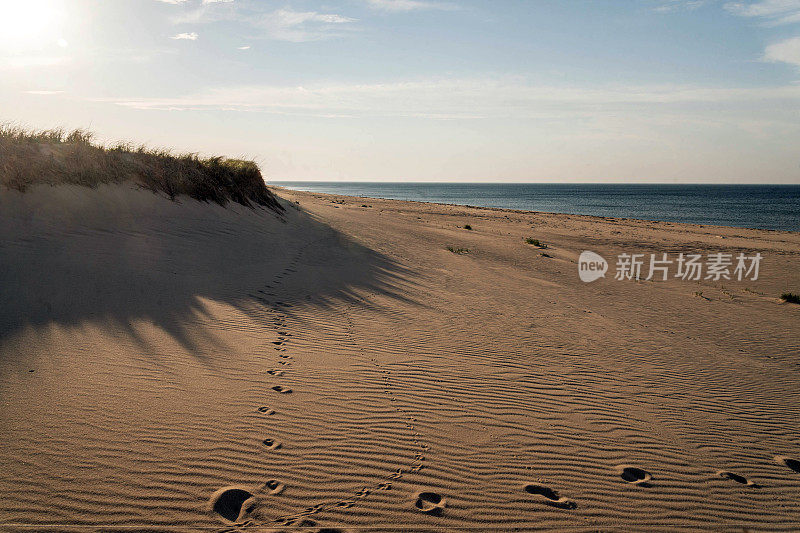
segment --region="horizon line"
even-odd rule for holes
[[[528,182],[514,181],[416,181],[382,180],[295,180],[287,179],[271,180],[267,179],[267,184],[284,183],[326,183],[359,184],[418,184],[439,185],[454,184],[463,185],[467,184],[472,185],[674,185],[678,186],[691,185],[749,186],[800,186],[800,182],[794,183],[787,183],[739,182],[621,182],[614,181],[606,182],[589,182],[537,181]]]

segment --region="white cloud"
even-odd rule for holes
[[[366,0],[368,5],[374,9],[395,12],[403,12],[417,10],[433,10],[431,9],[448,10],[457,9],[456,5],[450,3],[438,2],[433,2],[418,0]]]
[[[752,3],[733,2],[725,4],[725,8],[731,12],[741,16],[764,19],[768,25],[772,26],[785,24],[800,23],[800,0],[760,0]],[[781,62],[800,66],[800,37],[794,37],[769,45],[765,48],[762,60],[769,62]]]
[[[357,19],[334,13],[325,13],[314,11],[297,11],[287,8],[267,12],[263,11],[263,4],[248,4],[247,8],[237,8],[240,4],[224,1],[213,1],[176,15],[171,21],[176,24],[202,24],[223,21],[234,21],[253,28],[260,33],[253,35],[247,34],[248,38],[265,38],[295,42],[315,41],[344,35],[353,30],[351,26]]]
[[[248,50],[252,47],[248,45],[246,46],[242,46],[236,48],[239,50]]]
[[[205,4],[224,3],[231,3],[235,0],[202,0],[202,3]]]
[[[355,21],[355,19],[335,14],[323,14],[315,12],[298,12],[286,9],[281,9],[272,13],[269,19],[277,20],[280,25],[290,27],[302,25],[309,22],[313,22],[333,24],[341,24]]]
[[[171,39],[178,40],[191,40],[193,41],[198,39],[199,35],[194,32],[190,32],[192,33],[180,33],[175,35],[171,37]]]
[[[782,62],[800,66],[800,36],[788,39],[772,44],[766,47],[763,60],[771,62]]]
[[[65,56],[31,55],[17,55],[13,56],[0,57],[0,70],[11,69],[25,69],[46,68],[66,65],[72,62],[72,58]]]
[[[750,3],[736,2],[730,2],[724,5],[728,11],[741,16],[762,18],[772,25],[788,24],[800,22],[800,0],[762,0]]]
[[[655,8],[655,11],[661,13],[670,13],[678,11],[692,11],[701,7],[708,2],[705,0],[667,0],[666,2]]]
[[[171,4],[175,5],[180,4],[187,2],[187,0],[157,0],[163,3]]]
[[[243,19],[249,21],[255,26],[266,31],[269,38],[294,42],[302,42],[319,40],[342,35],[343,26],[356,21],[356,19],[336,14],[329,14],[312,11],[306,12],[295,11],[288,9],[280,9],[270,13],[265,14],[258,18]]]
[[[363,117],[367,116],[439,118],[443,119],[494,118],[509,119],[554,116],[591,115],[598,112],[622,109],[638,110],[644,105],[649,113],[672,106],[704,104],[728,105],[734,107],[780,104],[800,105],[800,86],[784,86],[760,88],[722,88],[691,86],[607,86],[591,88],[577,87],[536,86],[513,80],[433,80],[431,81],[381,84],[317,85],[298,87],[254,86],[219,88],[180,98],[116,100],[117,104],[138,109],[175,110],[228,110],[310,115],[329,117]]]

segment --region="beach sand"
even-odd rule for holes
[[[0,192],[0,492],[0,529],[132,528],[221,530],[236,521],[257,529],[287,525],[362,531],[372,528],[436,530],[553,528],[561,530],[744,529],[800,529],[800,306],[779,301],[782,291],[800,292],[800,234],[344,197],[273,189],[287,207],[284,214],[232,204],[225,208],[180,197],[178,203],[126,184],[93,189],[63,186]],[[758,281],[614,280],[614,262],[618,253],[740,253],[763,255]],[[610,261],[607,277],[587,284],[578,280],[578,255],[588,249]],[[524,243],[526,236],[542,240],[546,250]]]

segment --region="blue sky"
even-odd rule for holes
[[[717,1],[713,0],[568,1],[352,0],[342,2],[247,0],[0,0],[0,119],[38,127],[91,127],[103,141],[128,140],[182,150],[256,158],[269,180],[304,180],[711,182],[800,183],[800,0]]]

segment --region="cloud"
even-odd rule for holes
[[[164,3],[171,4],[175,5],[180,4],[187,2],[187,0],[156,0]]]
[[[766,47],[764,54],[763,60],[770,62],[782,62],[792,64],[796,66],[800,66],[800,36],[788,39],[772,44]]]
[[[670,13],[678,11],[692,11],[701,7],[707,3],[707,0],[667,0],[666,2],[653,9],[657,12],[662,13]]]
[[[239,50],[248,50],[252,47],[248,45],[246,46],[242,46],[236,48]]]
[[[181,13],[172,18],[174,24],[205,24],[223,21],[231,21],[240,23],[253,29],[255,33],[249,32],[246,38],[263,38],[295,42],[316,41],[341,36],[352,30],[352,25],[357,19],[339,14],[314,11],[297,11],[287,8],[270,11],[263,11],[264,4],[241,4],[217,0],[210,3],[205,2],[196,8]]]
[[[193,41],[198,39],[199,35],[194,32],[190,32],[192,33],[180,33],[175,35],[171,37],[171,39],[178,40],[191,40]]]
[[[385,84],[314,85],[301,87],[251,86],[216,88],[179,98],[114,100],[115,104],[138,109],[161,110],[221,110],[334,117],[412,117],[442,119],[469,119],[488,118],[511,119],[551,116],[592,116],[597,113],[625,109],[655,113],[658,109],[685,106],[709,105],[737,107],[800,104],[800,86],[783,86],[759,88],[725,88],[668,85],[579,87],[539,86],[513,80],[431,80]]]
[[[448,10],[459,9],[456,5],[451,3],[437,2],[433,2],[418,0],[366,0],[368,5],[374,9],[393,12],[404,12],[418,10]]]
[[[56,90],[28,90],[30,91],[25,91],[26,94],[37,95],[53,95],[62,94],[63,92],[64,91]]]
[[[335,14],[323,14],[315,12],[298,12],[286,9],[274,11],[269,18],[278,20],[281,25],[288,26],[296,26],[304,24],[308,22],[315,22],[333,24],[341,24],[355,21],[355,19]]]
[[[16,55],[12,56],[0,57],[0,70],[13,69],[30,69],[55,67],[69,64],[73,61],[71,57],[65,56],[33,55]]]
[[[773,25],[796,23],[800,22],[800,0],[762,0],[750,3],[734,2],[730,2],[724,5],[728,11],[740,16],[761,18],[766,20],[768,24]]]
[[[336,14],[329,14],[312,11],[301,12],[288,9],[280,9],[255,18],[251,17],[242,20],[249,21],[255,27],[265,31],[268,38],[293,42],[304,42],[325,39],[343,35],[343,26],[356,22],[356,19]]]

